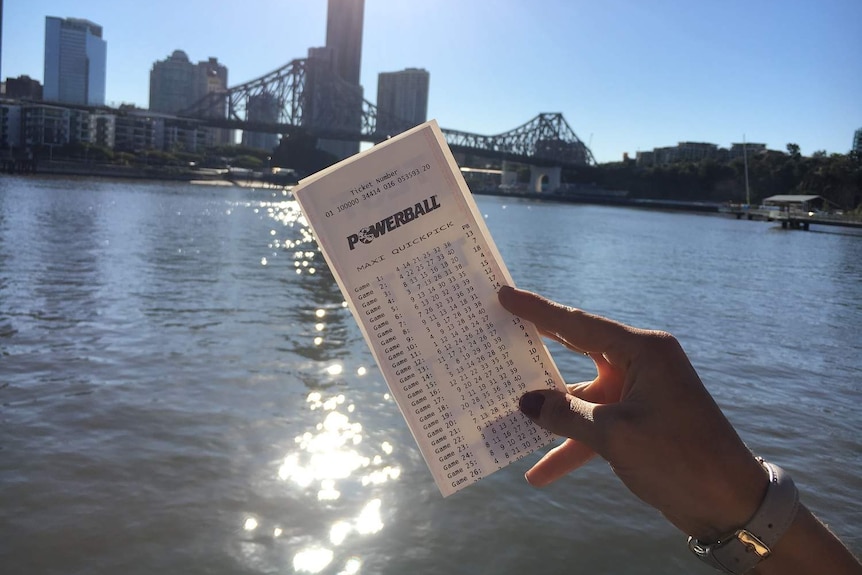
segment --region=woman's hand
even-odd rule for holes
[[[667,333],[637,329],[549,301],[535,294],[505,287],[499,293],[499,301],[510,312],[535,324],[545,336],[551,337],[572,350],[588,354],[596,363],[597,375],[593,381],[569,386],[569,392],[545,391],[530,392],[521,398],[520,409],[540,426],[570,439],[547,454],[525,476],[535,486],[545,486],[585,463],[594,453],[605,459],[631,492],[660,511],[683,532],[705,541],[714,540],[745,524],[758,508],[767,487],[768,474],[744,444],[703,385],[677,340]]]

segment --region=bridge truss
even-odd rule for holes
[[[311,58],[294,60],[272,72],[224,91],[211,92],[179,115],[194,118],[217,127],[272,133],[289,134],[302,130],[320,138],[339,140],[378,142],[411,127],[411,123],[398,118],[382,115],[375,105],[363,98],[361,87],[350,84],[335,75],[325,62]],[[578,137],[560,113],[543,113],[517,128],[495,135],[482,135],[443,128],[449,146],[459,151],[498,158],[546,164],[571,165],[596,164],[592,152]]]
[[[465,150],[479,150],[515,158],[520,157],[531,158],[542,163],[571,164],[580,165],[595,164],[595,160],[589,148],[578,138],[561,113],[542,113],[526,123],[514,129],[497,135],[487,136],[447,129],[443,130],[450,146]]]

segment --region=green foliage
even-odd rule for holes
[[[53,151],[49,150],[43,154],[47,157],[52,157],[56,159],[75,160],[99,163],[109,163],[113,161],[114,157],[114,151],[110,148],[83,142],[76,142],[55,147]]]
[[[245,154],[247,155],[240,155],[233,158],[232,163],[233,166],[245,169],[257,170],[265,165],[265,161],[257,157]]]
[[[679,163],[662,166],[639,168],[632,162],[611,163],[564,171],[563,181],[571,183],[594,184],[608,190],[627,190],[632,198],[641,198],[721,202],[742,202],[746,200],[744,163],[741,158],[728,162],[709,160],[693,163]],[[836,206],[848,210],[862,205],[862,155],[852,153],[848,155],[816,153],[810,157],[798,156],[798,146],[788,145],[788,153],[774,151],[748,156],[751,203],[757,204],[767,197],[779,194],[811,194],[823,196]]]
[[[114,156],[114,163],[120,165],[131,165],[135,160],[135,155],[127,152],[117,152]]]
[[[159,150],[145,150],[137,154],[135,163],[139,165],[154,166],[177,166],[180,162],[174,154],[172,153]]]

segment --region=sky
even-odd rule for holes
[[[578,137],[588,145],[599,164],[683,141],[710,142],[725,148],[744,139],[783,151],[790,142],[800,145],[803,156],[817,152],[848,153],[855,130],[862,126],[862,0],[370,0],[366,0],[361,79],[366,100],[376,102],[377,74],[416,66],[430,71],[429,116],[447,128],[493,136],[517,127],[543,112],[561,112]],[[216,56],[228,69],[228,86],[252,80],[307,54],[308,47],[325,45],[327,0],[146,0],[4,0],[1,74],[4,79],[25,74],[42,81],[45,16],[86,18],[103,26],[108,54],[106,102],[148,106],[150,68],[179,48],[195,62]]]

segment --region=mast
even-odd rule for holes
[[[745,179],[746,201],[746,205],[750,207],[750,195],[749,178],[747,156],[747,151],[746,144],[745,135],[743,135],[743,145],[744,163]]]

